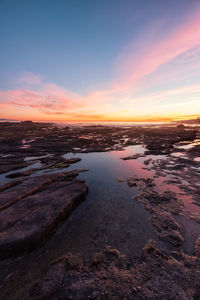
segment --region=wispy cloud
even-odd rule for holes
[[[155,92],[151,93],[148,95],[134,98],[129,100],[129,101],[133,103],[136,102],[146,102],[147,105],[148,103],[149,102],[157,102],[159,105],[159,101],[157,100],[161,100],[167,98],[172,97],[172,98],[178,95],[185,96],[190,96],[193,94],[199,94],[200,97],[200,83],[197,84],[191,85],[190,85],[178,88],[171,89],[160,91],[162,92]],[[180,105],[180,103],[177,104]]]
[[[154,37],[146,43],[143,40],[138,42],[142,44],[137,46],[137,51],[135,52],[133,47],[130,46],[130,50],[125,51],[121,56],[121,64],[119,67],[123,74],[118,81],[113,82],[113,92],[127,91],[135,88],[138,82],[142,80],[147,76],[153,73],[160,67],[168,63],[176,58],[182,54],[188,55],[195,54],[199,53],[200,37],[200,11],[194,12],[188,17],[187,21],[180,25],[172,31],[166,34],[161,35],[156,25]],[[158,34],[160,35],[159,40],[158,38]],[[137,44],[137,41],[133,43]]]
[[[80,108],[81,104],[79,100],[81,98],[75,94],[71,93],[64,89],[56,85],[51,83],[47,84],[43,83],[40,91],[36,91],[28,89],[24,90],[9,90],[0,92],[0,104],[8,103],[12,105],[19,106],[30,107],[40,109],[46,108],[46,111],[53,112],[59,110],[63,110],[70,109],[72,110],[78,107]]]
[[[43,77],[41,75],[35,74],[31,72],[25,71],[24,71],[20,73],[18,79],[17,77],[16,82],[23,84],[26,83],[24,84],[33,85],[38,85],[42,83],[43,81]]]

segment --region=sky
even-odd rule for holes
[[[126,122],[169,121],[195,118],[200,116],[200,0],[194,0],[100,0],[0,0],[0,38],[1,42],[0,53],[0,119],[67,122]]]

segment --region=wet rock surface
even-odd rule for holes
[[[6,173],[6,172],[23,168],[29,165],[27,164],[29,163],[24,162],[24,160],[23,158],[11,157],[8,158],[4,157],[2,158],[1,156],[0,165],[0,174],[2,173]]]
[[[123,160],[137,159],[141,157],[144,157],[145,155],[139,153],[134,155],[133,155],[121,158]]]
[[[74,208],[82,201],[83,201],[87,193],[87,188],[85,184],[75,179],[78,173],[78,171],[36,177],[26,180],[22,183],[1,194],[0,230],[0,259],[21,254],[25,252],[31,251],[37,247],[47,239],[49,235],[53,232],[59,223],[69,215],[73,208]]]
[[[52,124],[23,122],[19,123],[0,123],[0,267],[2,271],[0,275],[0,299],[167,299],[198,299],[200,292],[199,272],[200,268],[200,186],[199,182],[200,170],[200,126],[169,126],[155,127],[73,126],[56,127]],[[54,261],[49,265],[50,256],[48,247],[43,247],[59,229],[75,207],[85,200],[88,190],[85,181],[77,178],[78,174],[86,169],[69,171],[72,165],[80,162],[84,153],[120,151],[130,145],[142,145],[143,151],[119,155],[119,161],[124,164],[132,164],[132,174],[123,178],[120,173],[114,175],[117,184],[126,186],[133,194],[131,201],[138,203],[147,215],[154,231],[157,242],[149,241],[138,257],[131,257],[109,246],[95,255],[93,259],[85,260],[71,253],[64,253],[64,257],[53,255]],[[97,240],[106,240],[106,226],[101,230],[97,229],[93,238],[94,248]],[[44,266],[38,271],[40,267],[31,262],[31,258],[36,261],[37,253],[44,257]],[[28,273],[25,269],[26,262],[33,274],[30,281],[24,280]],[[130,229],[125,237],[119,235],[119,245],[125,244],[124,239],[130,238]],[[109,213],[104,216],[105,225],[110,226]],[[97,212],[105,214],[101,207],[97,205]],[[113,194],[112,205],[114,210],[116,194]],[[74,157],[65,157],[69,153],[78,154]],[[113,226],[113,235],[118,227]],[[68,238],[67,234],[65,238],[67,244]],[[100,162],[97,168],[101,168]],[[121,209],[115,213],[121,213]]]
[[[71,127],[67,126],[59,128],[50,123],[14,123],[2,122],[0,128],[0,148],[2,154],[16,154],[16,149],[19,157],[25,153],[30,155],[31,154],[43,155],[51,153],[59,155],[74,151],[77,152],[88,152],[97,151],[97,152],[121,149],[126,146],[137,144],[144,142],[148,153],[157,154],[170,153],[173,149],[175,144],[182,141],[191,141],[196,138],[198,129],[191,129],[189,128],[181,129],[174,127],[164,127],[160,128],[144,127],[139,126],[135,127],[128,126],[124,127],[100,126],[87,126]]]
[[[122,255],[118,250],[107,247],[102,252],[97,254],[89,264],[83,265],[79,259],[70,255],[69,254],[53,262],[44,278],[33,285],[28,295],[23,298],[24,300],[33,299],[128,299],[172,299],[179,300],[198,299],[200,290],[199,264],[199,260],[197,256],[190,257],[181,252],[178,253],[174,252],[174,256],[169,256],[158,249],[154,241],[149,241],[146,245],[137,261],[133,262],[129,261],[126,256]]]

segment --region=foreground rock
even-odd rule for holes
[[[26,180],[20,184],[2,192],[0,203],[1,207],[0,218],[0,257],[1,259],[21,254],[34,249],[42,244],[55,229],[59,223],[63,221],[78,204],[83,201],[87,193],[87,187],[82,181],[75,179],[79,172],[80,171],[72,171],[70,172],[66,172],[40,176]]]
[[[145,157],[145,155],[138,153],[130,156],[129,156],[121,158],[122,160],[126,160],[137,159],[141,157]]]
[[[157,230],[156,232],[160,239],[167,241],[173,245],[177,247],[181,246],[183,242],[183,238],[179,231],[181,227],[180,226],[172,216],[168,213],[157,210],[157,212],[155,209],[155,212],[152,217],[152,222],[154,226],[155,226]]]
[[[11,155],[11,157],[0,157],[0,174],[8,172],[14,170],[20,169],[28,166],[28,163],[23,161],[25,160],[22,158],[14,157],[14,159]]]
[[[158,299],[186,300],[199,299],[200,286],[199,267],[200,267],[198,256],[189,257],[181,252],[174,252],[173,257],[165,254],[158,249],[154,241],[149,241],[145,247],[140,257],[137,262],[131,262],[117,250],[107,246],[105,250],[95,256],[92,262],[83,266],[81,261],[75,257],[69,254],[53,262],[44,278],[33,285],[27,296],[23,298],[24,300],[37,299],[47,299],[49,300],[68,299]]]
[[[79,171],[73,171],[71,172],[63,172],[51,174],[47,174],[30,178],[26,180],[23,178],[19,180],[12,181],[11,183],[0,186],[0,191],[3,190],[3,191],[0,195],[0,211],[1,211],[7,208],[20,200],[37,192],[43,189],[44,189],[54,182],[67,180],[71,178],[71,179],[76,177],[78,175]]]
[[[173,217],[175,215],[180,215],[184,207],[184,203],[181,199],[177,197],[176,193],[168,190],[160,193],[155,190],[155,186],[154,179],[150,178],[138,178],[133,176],[127,179],[127,183],[129,187],[137,186],[141,192],[134,198],[137,202],[143,203],[144,209],[148,211],[151,216],[151,222],[155,228],[155,232],[160,239],[176,247],[181,247],[184,241],[184,240],[180,231],[181,227]]]

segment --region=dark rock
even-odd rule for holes
[[[200,236],[199,236],[196,241],[195,248],[195,254],[199,259],[200,257]]]
[[[7,189],[17,185],[23,182],[25,180],[22,178],[20,179],[14,180],[8,183],[6,183],[2,185],[0,185],[0,192],[1,192]]]
[[[82,160],[80,159],[82,158],[69,158],[71,159],[67,159],[67,163],[70,164],[76,163]]]
[[[176,221],[169,213],[165,212],[161,212],[157,210],[155,214],[153,215],[151,219],[153,224],[156,228],[158,232],[157,233],[160,239],[161,239],[172,244],[177,247],[179,247],[181,246],[183,242],[183,238],[180,233],[179,230],[180,230],[180,226]]]
[[[185,128],[184,124],[179,124],[178,126],[177,124],[177,129],[185,129]]]
[[[144,157],[145,155],[139,153],[137,154],[136,154],[129,156],[121,158],[122,160],[126,160],[137,159],[141,157]]]
[[[151,158],[144,161],[145,166],[146,165],[150,165],[148,164],[153,160]]]
[[[181,256],[181,262],[175,258],[167,255],[158,249],[155,241],[149,241],[144,248],[140,258],[135,262],[131,262],[116,249],[108,247],[103,251],[97,254],[91,263],[83,264],[70,255],[63,257],[51,266],[43,279],[34,284],[23,300],[44,299],[52,300],[57,299],[141,299],[160,299],[189,300],[198,299],[200,282],[198,267],[195,264],[196,257],[188,257],[184,255]],[[186,263],[190,261],[190,265]]]
[[[9,164],[8,162],[4,161],[2,166],[1,164],[0,167],[0,174],[9,172],[15,170],[23,168],[29,165],[27,164],[29,163],[24,162],[18,163],[11,163]]]
[[[36,170],[34,169],[30,169],[30,170],[22,172],[20,172],[12,173],[6,176],[8,178],[16,178],[29,176]]]
[[[20,185],[16,186],[10,193],[9,203],[6,204],[6,196],[0,201],[4,200],[4,207],[1,202],[0,223],[0,259],[21,254],[28,251],[31,251],[42,244],[55,229],[70,213],[81,201],[83,201],[87,193],[87,188],[85,184],[73,178],[79,173],[73,171],[68,174],[64,173],[60,174],[54,174],[47,176],[41,183],[42,177],[33,179],[32,180],[39,185],[35,186],[30,186],[30,181],[28,180],[24,182],[24,186]]]
[[[76,171],[58,173],[52,174],[45,174],[40,176],[32,177],[28,179],[20,181],[15,181],[13,185],[12,186],[10,182],[11,187],[10,189],[5,191],[1,193],[0,204],[0,211],[12,205],[22,199],[45,188],[45,187],[54,182],[61,180],[68,180],[66,179],[74,178],[78,175],[79,171],[74,170]]]

